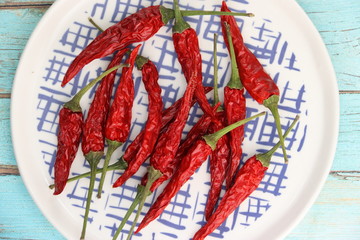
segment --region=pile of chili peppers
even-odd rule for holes
[[[252,16],[252,14],[232,13],[223,0],[221,11],[180,11],[178,0],[174,0],[174,9],[169,9],[162,6],[151,6],[129,16],[104,31],[94,24],[101,32],[74,60],[68,69],[61,85],[65,85],[87,64],[96,59],[113,54],[112,60],[104,73],[89,84],[64,105],[59,114],[58,146],[55,165],[55,175],[54,184],[49,187],[55,189],[54,194],[58,195],[64,190],[66,183],[90,176],[88,194],[80,240],[85,238],[86,230],[95,182],[96,174],[101,173],[97,197],[101,197],[104,181],[108,171],[125,170],[113,184],[114,188],[120,187],[130,178],[136,174],[142,164],[148,159],[150,164],[148,171],[139,184],[137,195],[114,235],[113,240],[117,238],[137,205],[138,209],[127,239],[132,237],[146,199],[150,195],[165,181],[170,180],[140,223],[135,234],[160,215],[180,189],[206,160],[210,158],[210,169],[211,181],[207,203],[204,210],[205,225],[194,236],[194,240],[203,239],[212,232],[257,188],[270,164],[271,157],[280,145],[286,162],[287,158],[284,140],[296,123],[298,116],[283,135],[278,111],[279,89],[252,52],[246,47],[234,16]],[[224,90],[223,107],[219,101],[216,51],[217,34],[214,38],[214,102],[211,106],[205,94],[213,89],[202,85],[202,62],[197,34],[182,17],[192,15],[221,15],[222,32],[231,60],[231,76]],[[171,20],[175,18],[172,37],[175,50],[185,78],[186,89],[183,96],[170,107],[164,110],[159,82],[159,75],[156,65],[149,59],[138,54],[141,44],[131,49],[130,44],[144,42]],[[274,117],[280,142],[267,152],[254,155],[241,166],[242,144],[244,137],[244,124],[253,119],[265,114],[264,112],[246,119],[246,107],[245,90],[255,100],[269,109]],[[117,162],[109,165],[111,157],[116,149],[128,139],[132,121],[132,109],[134,98],[134,82],[132,78],[135,67],[142,73],[142,80],[148,95],[148,118],[144,128],[131,143]],[[70,169],[80,144],[84,157],[90,166],[90,172],[69,179]],[[197,102],[203,111],[203,115],[183,140],[182,135],[191,107]],[[81,97],[100,80],[85,121],[80,104]],[[116,70],[122,66],[122,71],[118,86],[112,99]],[[97,166],[105,154],[105,160],[102,169]],[[226,190],[223,196],[219,195],[224,184]],[[108,150],[104,155],[105,145]]]

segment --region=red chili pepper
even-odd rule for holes
[[[207,220],[211,215],[219,198],[224,180],[225,180],[228,168],[229,162],[230,150],[229,143],[229,139],[227,135],[225,135],[219,140],[216,148],[211,155],[210,160],[210,173],[211,179],[210,184],[210,188],[207,201],[205,208],[204,215]],[[210,133],[213,133],[221,129],[225,126],[225,119],[224,112],[219,112],[215,117],[219,120],[215,123],[214,121],[210,126]]]
[[[111,54],[116,51],[126,47],[131,44],[144,41],[148,39],[157,33],[161,27],[174,17],[174,10],[157,5],[144,8],[137,12],[125,18],[107,29],[93,40],[73,61],[70,65],[66,73],[62,82],[62,86],[66,85],[84,66],[96,59],[104,57]],[[184,11],[182,12],[188,16],[195,15],[214,15],[225,14],[223,13],[210,11]],[[235,14],[233,15],[247,16],[250,14]]]
[[[89,153],[90,151],[95,152],[104,152],[104,145],[105,137],[104,135],[105,125],[109,108],[116,72],[114,71],[105,77],[100,83],[97,89],[93,100],[91,104],[89,109],[88,114],[83,127],[84,137],[82,140],[82,150],[85,155]],[[114,56],[112,60],[108,66],[108,70],[109,69],[119,64],[125,54],[129,49],[123,49]]]
[[[225,33],[224,38],[227,39],[229,51],[231,59],[231,76],[229,81],[227,85],[224,89],[224,104],[225,108],[226,120],[227,124],[231,124],[245,118],[246,116],[246,101],[244,95],[244,89],[240,79],[239,72],[236,62],[234,48],[229,26],[225,23],[223,23],[223,27],[225,27]],[[230,156],[228,172],[226,178],[226,185],[228,189],[231,186],[233,178],[235,175],[241,160],[242,152],[242,144],[244,137],[244,126],[236,129],[230,133],[230,144],[231,156]]]
[[[228,136],[224,135],[218,142],[216,148],[212,153],[210,159],[210,174],[211,178],[210,185],[210,189],[208,195],[208,199],[206,204],[204,213],[207,220],[211,215],[219,198],[223,183],[228,170],[230,149]],[[217,34],[214,34],[214,104],[219,104],[218,85],[218,79],[217,46]],[[225,115],[223,109],[219,109],[216,115],[217,121],[212,122],[210,126],[210,133],[214,133],[219,130],[223,128],[226,124],[226,120]]]
[[[195,95],[199,104],[201,108],[206,114],[210,116],[215,117],[212,108],[207,99],[203,88],[202,81],[202,60],[200,52],[198,39],[196,31],[190,27],[190,25],[181,18],[177,18],[177,12],[175,9],[175,18],[177,23],[173,29],[173,35],[172,35],[174,47],[180,64],[185,77],[188,82],[192,77],[195,77],[197,82],[197,88],[195,92]],[[179,10],[179,14],[181,14]]]
[[[254,191],[255,191],[263,178],[270,163],[272,155],[281,144],[280,142],[267,152],[255,155],[246,161],[243,167],[239,171],[236,176],[234,183],[225,193],[217,208],[205,225],[194,235],[193,240],[202,240],[224,222],[227,217]],[[299,117],[297,116],[291,125],[285,133],[284,139],[295,125]]]
[[[130,66],[123,69],[119,84],[116,91],[114,98],[109,111],[105,127],[105,139],[108,145],[108,148],[106,154],[102,173],[99,185],[97,197],[101,199],[101,194],[107,170],[108,165],[111,157],[114,151],[124,143],[128,137],[130,131],[132,114],[132,109],[134,98],[134,83],[132,77],[132,73],[136,57],[138,52],[141,44],[134,48],[126,62]]]
[[[221,16],[222,29],[224,36],[226,32],[225,25],[225,21],[229,24],[235,52],[237,64],[239,68],[239,72],[242,83],[251,96],[260,104],[262,104],[270,110],[274,117],[283,153],[285,161],[287,163],[287,158],[282,131],[278,109],[279,95],[279,90],[276,84],[266,71],[253,53],[245,46],[240,30],[234,17],[232,16]],[[221,11],[231,12],[223,0]],[[225,39],[227,46],[229,46],[227,40]]]
[[[145,88],[148,93],[149,102],[148,113],[148,119],[145,127],[141,145],[139,149],[136,154],[135,159],[130,162],[126,170],[116,181],[113,185],[113,187],[119,187],[127,180],[136,173],[145,160],[148,158],[153,150],[160,131],[162,118],[161,114],[163,105],[162,100],[161,93],[161,89],[158,83],[159,76],[156,67],[150,60],[145,58],[139,55],[136,60],[137,68],[142,71],[142,79],[144,83]]]
[[[77,152],[80,142],[82,134],[83,120],[83,116],[82,109],[80,105],[80,101],[83,95],[105,76],[115,70],[122,66],[118,65],[110,69],[92,81],[86,86],[82,89],[69,101],[65,103],[59,114],[59,120],[58,143],[56,158],[54,167],[55,171],[55,180],[54,178],[55,186],[55,190],[54,195],[60,194],[63,190],[66,184],[69,175],[70,169]]]
[[[61,193],[65,187],[69,176],[71,166],[78,150],[82,133],[83,117],[82,112],[75,112],[68,108],[63,107],[60,111],[59,116],[59,122],[58,141],[56,158],[54,168],[55,173],[55,177],[54,181],[55,187],[54,195],[57,195]]]
[[[162,193],[158,196],[156,201],[151,207],[143,219],[135,233],[137,233],[143,228],[148,225],[151,221],[157,218],[163,211],[180,189],[190,178],[194,173],[202,164],[209,156],[216,147],[218,140],[224,135],[235,128],[244,124],[251,120],[264,114],[264,112],[247,119],[242,120],[218,131],[210,135],[204,136],[202,140],[198,140],[185,156],[180,163],[178,168],[169,182],[164,189]]]

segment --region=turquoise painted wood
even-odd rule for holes
[[[360,166],[358,150],[360,146],[360,138],[357,137],[360,130],[360,37],[360,0],[354,0],[340,1],[336,0],[296,0],[313,22],[320,33],[328,50],[336,72],[340,93],[340,130],[337,151],[331,171],[324,187],[316,201],[299,225],[287,236],[286,240],[320,239],[335,240],[351,240],[360,239]],[[32,239],[36,240],[49,239],[59,240],[64,239],[61,235],[44,217],[36,206],[27,191],[21,178],[18,173],[12,147],[10,128],[10,96],[15,71],[22,51],[31,33],[43,14],[53,1],[15,0],[0,0],[0,64],[0,239]]]

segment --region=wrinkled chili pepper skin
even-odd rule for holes
[[[225,193],[217,208],[206,223],[202,227],[194,236],[192,240],[202,240],[211,233],[224,222],[229,215],[254,191],[256,190],[264,176],[267,169],[267,167],[264,167],[261,162],[257,160],[256,155],[246,161],[243,167],[239,171],[236,176],[234,183]]]
[[[180,106],[183,99],[184,98],[180,98],[172,105],[168,108],[162,111],[161,128],[162,129],[166,128],[169,123],[174,119]],[[134,158],[141,144],[144,133],[144,130],[142,130],[131,143],[126,149],[123,157],[124,161],[128,163]],[[205,93],[211,92],[210,91],[214,88],[210,87],[204,87]],[[194,98],[191,103],[191,107],[192,106],[197,102]]]
[[[55,184],[55,188],[54,195],[60,194],[63,190],[66,184],[70,171],[71,166],[78,150],[82,134],[83,116],[82,112],[74,112],[67,108],[61,108],[59,115],[59,120],[58,141],[56,158],[54,168],[55,174],[54,172],[55,178],[54,180]]]
[[[262,104],[264,100],[268,99],[271,95],[279,95],[279,90],[276,84],[270,76],[265,71],[263,67],[256,57],[245,45],[240,30],[234,17],[232,16],[221,16],[222,30],[224,36],[226,36],[226,30],[224,22],[227,22],[230,26],[230,30],[234,47],[237,64],[239,70],[239,74],[243,85],[255,101],[256,100],[259,104]],[[231,12],[224,1],[222,3],[221,11]],[[228,42],[226,38],[225,39],[226,44],[228,47]]]
[[[135,60],[139,49],[141,45],[138,45],[131,53],[129,57],[126,62],[130,66],[122,68],[122,73],[119,84],[116,91],[113,102],[112,102],[106,123],[105,132],[105,137],[110,140],[122,143],[125,142],[128,137],[130,131],[132,114],[132,109],[134,98],[134,83],[132,77],[132,72],[134,65]]]
[[[207,201],[205,208],[205,219],[208,220],[212,213],[219,198],[222,187],[227,173],[229,162],[230,149],[228,136],[224,135],[218,142],[216,148],[212,153],[210,159],[210,173],[211,179],[210,184],[210,188]],[[210,133],[216,132],[226,126],[225,121],[225,115],[223,111],[216,114],[217,122],[213,122],[210,126]]]
[[[93,100],[90,106],[87,117],[84,124],[83,131],[84,136],[82,140],[82,150],[85,156],[91,151],[95,152],[99,152],[104,150],[104,144],[105,140],[104,131],[106,120],[109,109],[113,86],[116,74],[116,70],[105,77],[100,83],[97,89]],[[121,50],[114,56],[107,69],[109,69],[115,66],[120,63],[123,57],[128,49]]]
[[[155,150],[152,154],[150,161],[151,166],[155,169],[160,171],[164,175],[166,173],[172,172],[174,164],[175,158],[176,153],[180,144],[183,130],[187,121],[189,113],[191,106],[191,101],[193,97],[195,89],[197,86],[196,78],[192,77],[188,83],[183,98],[183,100],[175,118],[170,124],[164,133],[160,135],[156,145]],[[152,185],[150,190],[153,189]]]
[[[169,162],[167,166],[166,170],[161,177],[156,180],[151,186],[150,191],[155,191],[161,184],[172,176],[185,155],[196,142],[198,140],[204,135],[208,132],[209,127],[212,121],[211,117],[205,114],[204,114],[191,129],[187,135],[185,139],[180,145],[176,154],[174,161]],[[147,180],[147,175],[145,175],[142,180],[141,184],[145,187]]]
[[[149,6],[151,7],[144,8],[133,14],[125,18],[116,24],[108,28],[94,39],[73,61],[70,65],[66,73],[62,82],[62,86],[66,85],[85,65],[96,59],[104,57],[131,44],[144,41],[153,36],[164,24],[161,12],[161,6]]]
[[[195,76],[197,83],[197,87],[195,93],[198,102],[202,110],[207,114],[214,117],[214,112],[213,114],[212,108],[207,99],[204,90],[202,83],[202,60],[200,52],[198,39],[196,31],[191,28],[189,28],[180,33],[173,33],[173,41],[176,54],[177,52],[178,59],[185,77],[188,82],[190,78]]]
[[[169,182],[166,186],[163,191],[158,197],[154,204],[150,208],[135,232],[137,233],[160,215],[166,207],[170,202],[173,197],[177,194],[180,189],[190,178],[194,173],[202,164],[208,157],[212,151],[211,147],[203,140],[198,140],[192,147],[182,160],[178,168]]]
[[[229,125],[236,122],[246,118],[246,101],[244,95],[244,89],[233,89],[226,86],[224,89],[224,105],[226,117],[226,124]],[[240,126],[232,131],[230,133],[229,143],[231,152],[229,163],[228,172],[226,178],[226,185],[228,189],[232,183],[233,178],[239,166],[242,154],[242,144],[244,137],[244,126]]]
[[[134,160],[130,162],[127,168],[123,174],[117,180],[113,185],[113,187],[118,187],[122,185],[128,179],[135,174],[142,164],[150,155],[153,150],[159,134],[161,126],[162,118],[161,114],[163,106],[161,94],[161,88],[158,83],[159,76],[155,65],[149,60],[142,67],[142,77],[146,91],[148,92],[149,103],[148,112],[148,119],[146,123],[142,140],[141,146],[137,152]]]

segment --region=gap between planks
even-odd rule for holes
[[[39,8],[49,8],[53,3],[53,1],[44,1],[42,2],[26,2],[28,3],[20,2],[8,2],[0,4],[0,10],[13,9],[20,9]]]

